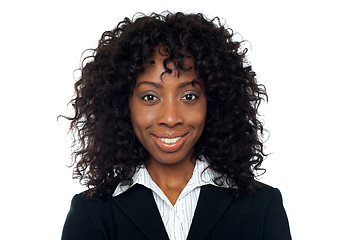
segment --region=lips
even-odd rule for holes
[[[178,151],[184,144],[188,137],[188,133],[178,133],[176,134],[170,134],[172,135],[163,134],[151,135],[154,142],[160,149],[161,150],[169,153]]]

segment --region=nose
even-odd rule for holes
[[[167,127],[172,128],[178,125],[182,125],[184,121],[183,116],[184,113],[181,109],[180,104],[173,100],[166,100],[160,105],[160,109],[158,120],[158,124],[162,125],[166,125]]]

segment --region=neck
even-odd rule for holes
[[[173,205],[184,188],[192,176],[195,165],[196,160],[193,158],[189,158],[188,160],[184,160],[179,162],[175,164],[165,164],[155,161],[150,160],[148,166],[147,164],[147,169],[152,179],[159,187],[165,194]]]

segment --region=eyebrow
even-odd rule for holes
[[[143,84],[148,85],[150,85],[154,87],[159,89],[164,87],[159,83],[151,82],[147,81],[144,81],[140,82],[135,86],[138,87]]]
[[[178,89],[184,88],[185,87],[189,85],[191,85],[195,87],[195,84],[197,84],[201,87],[200,82],[198,79],[195,79],[189,82],[184,82],[179,84]],[[163,85],[162,84],[148,81],[141,81],[143,82],[139,82],[136,87],[138,87],[143,84],[152,86],[156,88],[161,89],[163,88]]]
[[[189,85],[191,85],[195,87],[195,84],[199,84],[197,85],[201,86],[200,83],[200,81],[196,78],[191,81],[189,82],[184,82],[179,85],[178,88],[179,89],[183,88]]]

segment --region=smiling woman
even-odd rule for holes
[[[171,65],[168,73],[164,73],[164,68],[163,63],[166,56],[161,55],[161,49],[156,49],[153,58],[153,64],[146,66],[146,70],[137,77],[136,84],[129,102],[131,114],[131,123],[138,139],[149,154],[146,164],[149,173],[171,202],[174,205],[178,197],[191,177],[195,164],[195,158],[193,158],[194,148],[202,133],[204,127],[206,115],[206,101],[203,82],[194,70],[192,58],[186,60],[184,64],[189,65],[188,69],[183,70],[171,69]],[[173,178],[175,181],[168,181]]]
[[[92,58],[82,69],[82,75],[75,85],[76,95],[72,102],[76,114],[69,118],[79,147],[74,153],[74,176],[89,187],[88,191],[75,195],[64,226],[62,239],[169,239],[173,240],[196,239],[248,239],[283,240],[290,239],[289,226],[279,190],[258,182],[255,178],[265,155],[261,138],[263,131],[262,123],[258,119],[258,105],[267,96],[264,87],[256,82],[255,74],[245,60],[245,51],[240,48],[241,42],[233,41],[233,30],[224,28],[218,18],[209,21],[201,14],[166,13],[162,15],[139,16],[132,20],[126,18],[113,30],[104,33]]]

